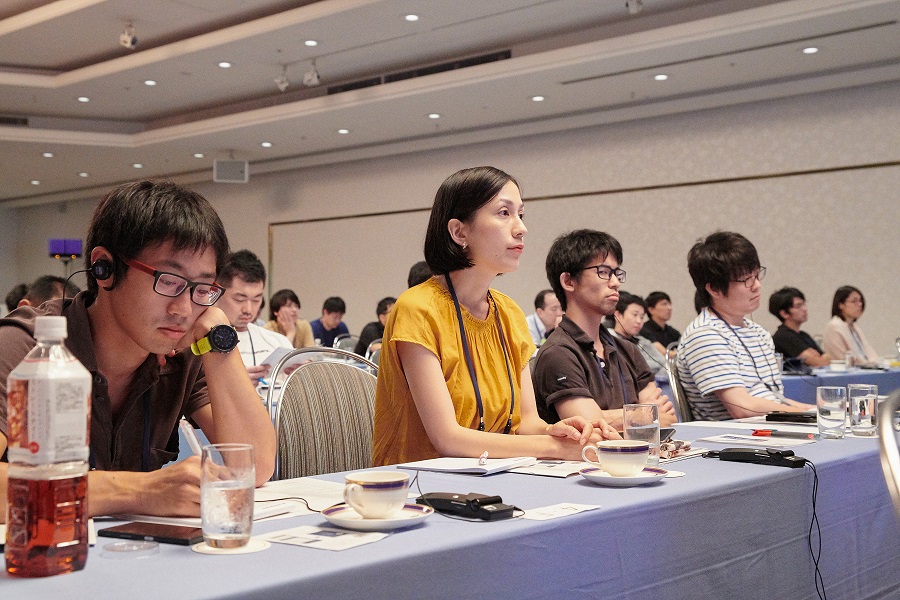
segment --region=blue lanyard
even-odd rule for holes
[[[449,273],[444,275],[448,289],[455,305],[463,348],[464,354],[475,394],[479,419],[479,431],[485,431],[485,423],[482,399],[470,352],[462,317],[461,308]],[[515,394],[509,358],[505,340],[499,317],[497,304],[488,290],[488,299],[493,304],[497,327],[504,356],[511,394],[510,413],[503,434],[511,433],[512,419],[515,401]]]

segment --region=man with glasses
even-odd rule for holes
[[[619,288],[627,275],[620,267],[623,257],[621,246],[615,238],[603,232],[583,229],[571,232],[556,239],[549,250],[546,262],[547,277],[565,313],[556,329],[551,333],[538,352],[533,369],[533,379],[538,410],[544,420],[551,423],[573,416],[581,416],[588,420],[603,418],[612,426],[621,431],[623,424],[622,406],[627,403],[654,403],[659,405],[661,426],[666,426],[676,421],[674,410],[667,397],[662,395],[644,358],[636,345],[626,340],[615,338],[603,325],[603,318],[614,313],[619,297]]]
[[[808,311],[804,294],[799,289],[791,287],[785,287],[778,290],[771,295],[769,301],[769,312],[781,321],[781,324],[773,335],[775,350],[783,355],[784,359],[797,358],[812,367],[828,366],[832,358],[823,352],[811,336],[799,327],[808,320]]]
[[[803,412],[813,407],[784,398],[781,375],[774,353],[772,338],[763,328],[747,317],[760,306],[761,284],[766,272],[752,243],[739,233],[719,231],[696,243],[688,253],[688,268],[695,286],[695,302],[700,314],[686,329],[679,344],[677,355],[678,372],[693,414],[700,420],[721,420],[754,416],[776,411]]]
[[[120,186],[105,197],[95,211],[87,237],[86,265],[88,289],[71,299],[51,301],[40,307],[22,307],[13,317],[0,320],[0,392],[5,398],[7,375],[34,346],[34,319],[42,315],[65,315],[69,334],[65,344],[92,375],[92,408],[90,434],[89,515],[133,513],[178,516],[199,516],[199,459],[194,457],[161,469],[178,456],[178,422],[183,415],[191,418],[213,443],[236,442],[253,444],[257,486],[265,482],[273,473],[275,446],[272,422],[249,381],[239,355],[233,351],[237,336],[224,313],[214,305],[223,291],[215,276],[229,249],[223,225],[210,204],[202,196],[173,184],[144,181]],[[0,402],[0,453],[6,461],[6,402]],[[0,505],[6,502],[7,464],[0,462]]]

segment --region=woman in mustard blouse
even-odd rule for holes
[[[375,402],[374,465],[387,465],[442,456],[477,457],[487,450],[491,457],[528,456],[580,460],[583,445],[593,439],[620,437],[602,420],[590,424],[580,417],[549,425],[538,417],[528,363],[535,349],[522,311],[508,296],[489,288],[497,274],[516,271],[524,246],[523,204],[516,180],[494,167],[478,167],[457,172],[444,181],[436,195],[425,239],[425,259],[435,276],[401,294],[385,326]]]

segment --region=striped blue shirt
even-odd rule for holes
[[[685,330],[678,345],[677,358],[678,373],[693,413],[699,420],[723,420],[732,418],[726,408],[713,392],[743,385],[750,395],[778,402],[784,401],[782,380],[774,354],[774,345],[770,334],[759,325],[745,318],[742,326],[732,328],[705,307],[700,314]]]

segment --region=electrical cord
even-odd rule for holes
[[[822,546],[822,536],[819,522],[816,511],[816,504],[818,488],[818,479],[816,467],[812,462],[807,459],[805,465],[809,467],[813,474],[812,505],[812,516],[808,536],[808,543],[810,554],[812,558],[814,566],[814,579],[818,597],[823,600],[827,600],[824,581],[819,566],[821,558]],[[813,528],[816,527],[817,547],[815,552],[813,548]]]
[[[417,472],[413,480],[410,484],[410,488],[414,482],[415,484],[423,504],[433,509],[435,513],[449,519],[473,523],[487,523],[492,522],[481,519],[464,517],[456,515],[451,515],[438,510],[428,502],[427,498],[421,488],[419,481],[419,472]],[[526,512],[516,506],[512,518],[522,518]],[[515,514],[515,510],[519,512],[519,514]]]

